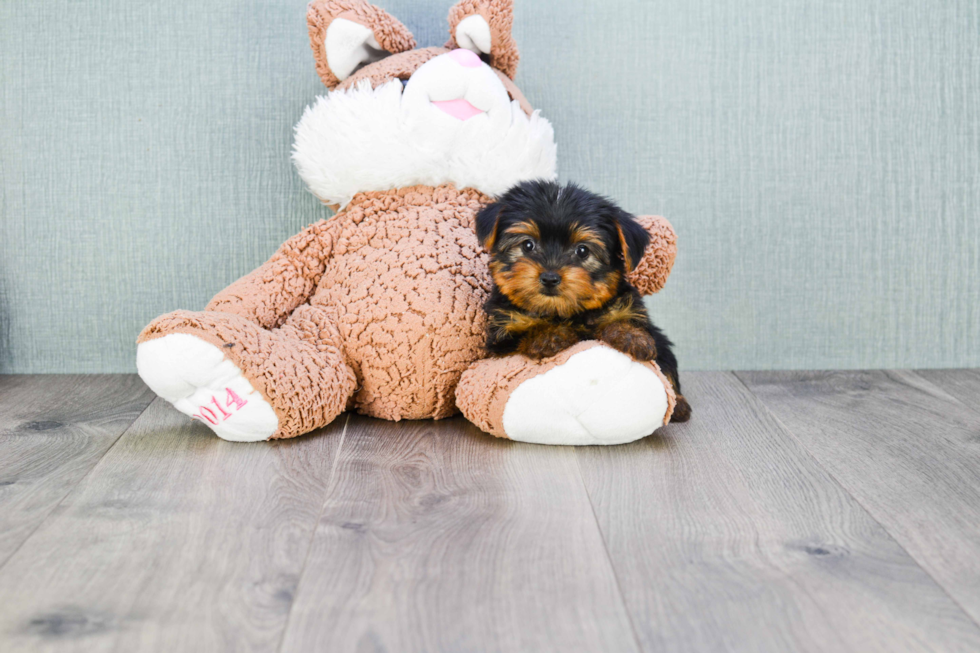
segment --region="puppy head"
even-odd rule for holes
[[[599,308],[615,296],[620,282],[640,259],[650,237],[632,216],[607,199],[573,185],[562,186],[554,182],[532,181],[522,183],[482,210],[477,217],[477,235],[492,257],[490,268],[494,281],[507,298],[521,309],[542,315],[570,316],[585,310]]]

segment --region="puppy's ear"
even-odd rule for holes
[[[496,240],[501,208],[499,201],[485,206],[478,214],[476,218],[476,233],[479,241],[486,251],[491,251]]]
[[[309,36],[318,74],[325,85],[331,90],[363,65],[375,62],[391,54],[413,49],[415,45],[414,38],[405,26],[381,9],[361,0],[314,0],[308,6],[307,17]]]
[[[626,273],[631,272],[641,259],[650,239],[649,234],[636,220],[632,215],[617,208],[614,216],[625,266]]]
[[[461,0],[450,10],[449,19],[451,37],[445,46],[450,49],[465,48],[489,58],[489,64],[511,79],[515,77],[519,56],[517,46],[511,34],[513,19],[513,0]]]

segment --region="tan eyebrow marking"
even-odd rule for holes
[[[575,225],[570,231],[570,236],[572,244],[581,243],[590,243],[600,247],[604,247],[604,243],[600,235],[591,228],[580,225]]]
[[[516,235],[525,235],[535,239],[540,239],[540,232],[537,225],[531,222],[521,222],[507,228],[504,233]]]

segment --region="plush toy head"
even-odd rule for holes
[[[552,125],[533,110],[512,81],[519,56],[510,34],[513,0],[463,0],[449,12],[451,40],[444,46],[416,50],[414,38],[402,24],[382,10],[360,0],[314,0],[308,10],[309,33],[319,75],[331,92],[307,109],[296,130],[293,158],[300,174],[312,192],[326,204],[342,208],[356,193],[422,185],[454,184],[459,188],[471,187],[495,197],[522,180],[555,178],[556,152]]]

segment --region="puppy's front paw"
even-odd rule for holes
[[[539,359],[548,358],[555,355],[577,343],[580,339],[572,328],[562,325],[549,325],[545,327],[536,329],[523,338],[518,346],[518,352],[532,359]]]
[[[689,421],[692,413],[692,409],[689,403],[683,395],[677,394],[676,397],[676,404],[672,415],[669,421],[680,423]]]
[[[603,328],[599,335],[601,340],[616,349],[630,356],[637,361],[654,361],[658,355],[654,339],[646,330],[625,322],[615,322]]]

